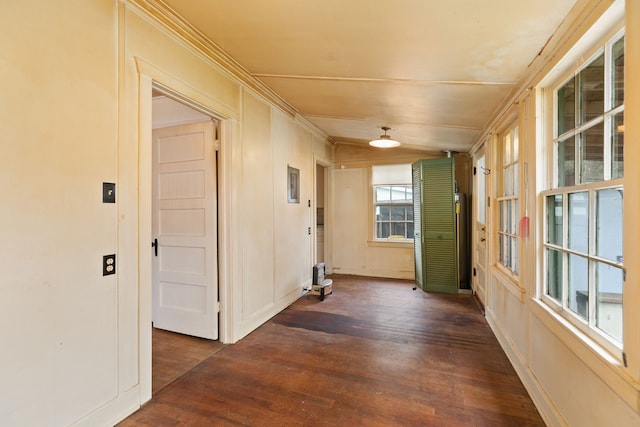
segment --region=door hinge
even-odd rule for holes
[[[623,278],[623,282],[626,282],[627,271],[626,268],[622,268]]]
[[[473,170],[473,175],[475,176],[477,173],[477,169],[474,165]]]
[[[492,206],[490,204],[491,200],[490,196],[488,196],[487,199],[487,205],[488,207]]]

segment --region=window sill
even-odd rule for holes
[[[370,247],[376,247],[397,248],[413,248],[414,244],[413,240],[403,239],[379,239],[375,240],[368,240],[367,244]]]

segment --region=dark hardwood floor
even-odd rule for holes
[[[334,293],[323,301],[307,294],[238,343],[218,347],[202,362],[155,393],[152,400],[119,425],[123,426],[506,426],[544,426],[543,422],[471,295],[451,295],[427,293],[413,289],[413,282],[334,275]],[[190,350],[179,344],[173,351],[180,353]]]
[[[213,341],[166,331],[158,329],[153,329],[152,334],[152,392],[154,395],[160,390],[195,367],[200,363],[224,347],[224,345],[218,341]]]

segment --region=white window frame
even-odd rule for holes
[[[595,254],[596,226],[596,193],[600,190],[615,188],[624,189],[624,178],[612,179],[610,141],[612,117],[624,111],[624,103],[612,109],[611,100],[611,58],[612,45],[625,35],[624,29],[620,23],[616,28],[600,38],[596,45],[589,52],[585,52],[579,65],[547,85],[542,84],[542,91],[545,95],[543,102],[552,116],[546,116],[547,124],[553,123],[553,126],[548,126],[547,147],[548,164],[542,175],[546,175],[547,189],[541,192],[543,218],[542,237],[542,260],[543,272],[539,296],[540,300],[550,307],[584,334],[619,359],[622,360],[623,343],[618,342],[596,326],[597,314],[595,305],[597,292],[595,280],[595,263],[599,262],[619,268],[624,272],[623,263],[599,258]],[[558,136],[558,106],[557,91],[600,56],[605,51],[605,102],[603,113],[597,117],[575,126],[564,134]],[[575,150],[575,174],[577,182],[570,186],[558,187],[559,171],[556,144],[570,136],[574,136],[603,122],[605,138],[603,152],[603,180],[596,182],[581,182],[579,148],[577,142]],[[588,210],[588,238],[589,246],[587,254],[574,252],[567,245],[568,231],[565,225],[569,222],[567,209],[569,194],[584,191],[589,193]],[[567,258],[571,254],[579,254],[588,260],[588,277],[589,304],[587,320],[576,314],[568,307],[568,266]],[[561,246],[547,243],[548,230],[547,213],[547,198],[554,195],[563,195],[563,233]],[[560,302],[548,295],[548,264],[547,249],[557,249],[563,256],[562,296]],[[621,333],[624,337],[624,323]]]
[[[376,196],[376,189],[379,187],[404,187],[406,191],[413,192],[413,186],[411,181],[412,173],[411,164],[393,164],[371,165],[371,180],[370,205],[371,209],[370,220],[370,236],[369,245],[388,245],[399,244],[404,245],[413,244],[413,237],[414,233],[410,233],[411,237],[395,237],[391,236],[387,238],[377,236],[377,225],[376,212],[378,205],[385,206],[407,206],[413,214],[413,198],[409,201],[386,202],[378,203]],[[374,168],[378,167],[384,169],[389,169],[386,173],[376,174]],[[406,169],[404,172],[398,169]]]
[[[412,237],[407,237],[407,233],[411,236],[415,233],[406,231],[404,237],[400,237],[392,234],[388,237],[379,237],[377,233],[378,229],[377,225],[381,222],[388,222],[391,230],[391,223],[404,222],[407,228],[409,223],[413,223],[413,218],[410,220],[400,221],[393,221],[391,218],[387,221],[379,221],[376,217],[377,207],[394,207],[401,206],[407,208],[405,212],[413,213],[413,196],[410,201],[405,198],[404,200],[377,202],[377,192],[379,188],[389,188],[392,193],[394,188],[402,188],[406,194],[408,192],[412,193],[413,189],[411,184],[382,184],[382,185],[373,185],[373,194],[374,206],[373,204],[374,216],[373,220],[374,224],[374,238],[379,241],[386,241],[390,240],[395,241],[413,241]]]
[[[495,262],[497,267],[515,283],[519,283],[519,269],[521,262],[519,227],[521,217],[520,202],[521,186],[519,126],[517,120],[511,123],[498,135],[497,144],[498,148],[497,153],[496,169],[498,169],[496,187],[497,191],[495,199],[496,209],[496,224],[495,228],[496,236]],[[509,239],[516,245],[510,247],[512,254],[515,250],[517,260],[515,265],[510,262],[508,266],[501,260],[502,241],[501,236]],[[505,226],[501,220],[504,213],[502,209],[503,203],[512,203],[511,214],[511,223]],[[505,179],[509,168],[512,168],[511,194],[507,194]],[[504,161],[507,156],[505,143],[508,137],[510,141],[509,160]],[[519,145],[517,155],[512,152],[514,145]],[[517,144],[512,141],[514,137],[518,140]]]

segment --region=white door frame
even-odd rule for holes
[[[487,205],[487,198],[489,195],[489,181],[485,176],[490,172],[487,168],[488,161],[487,144],[485,143],[472,153],[473,172],[472,193],[475,197],[472,198],[471,220],[470,221],[472,227],[471,232],[470,246],[471,252],[471,285],[473,293],[478,297],[483,305],[487,304],[488,288],[487,283],[489,264],[489,209]],[[478,221],[479,206],[482,202],[485,207],[485,216],[483,226]],[[483,178],[485,179],[485,190],[482,199],[478,187],[478,180]],[[478,250],[479,246],[484,246],[484,260],[478,259]],[[485,163],[485,168],[483,169],[478,165],[478,161],[484,157]],[[484,281],[484,288],[479,290],[479,279]],[[483,270],[479,272],[477,267],[479,267]]]
[[[219,147],[217,152],[218,160],[218,274],[220,310],[219,317],[219,340],[224,343],[234,342],[232,291],[229,278],[231,262],[230,241],[229,171],[231,170],[231,138],[236,126],[236,122],[216,111],[215,105],[207,106],[197,102],[153,78],[156,74],[164,80],[173,80],[169,77],[158,73],[157,69],[148,66],[142,62],[138,62],[139,67],[144,69],[139,73],[139,108],[137,120],[139,124],[138,193],[138,283],[139,289],[138,312],[138,358],[140,397],[140,404],[150,400],[152,395],[152,243],[152,91],[157,90],[169,97],[211,116],[219,121]],[[193,92],[204,99],[210,99],[175,80],[173,87],[182,87],[185,93]],[[220,105],[220,110],[229,110],[226,106]]]
[[[312,216],[313,232],[312,244],[313,244],[312,253],[312,265],[315,265],[317,258],[317,222],[316,218],[317,208],[317,170],[318,166],[324,167],[324,198],[323,202],[325,215],[324,218],[324,256],[325,270],[327,274],[331,273],[332,266],[331,245],[332,240],[330,230],[331,220],[327,213],[331,211],[331,179],[330,174],[331,162],[321,157],[314,155],[313,180],[313,185],[314,199]]]

